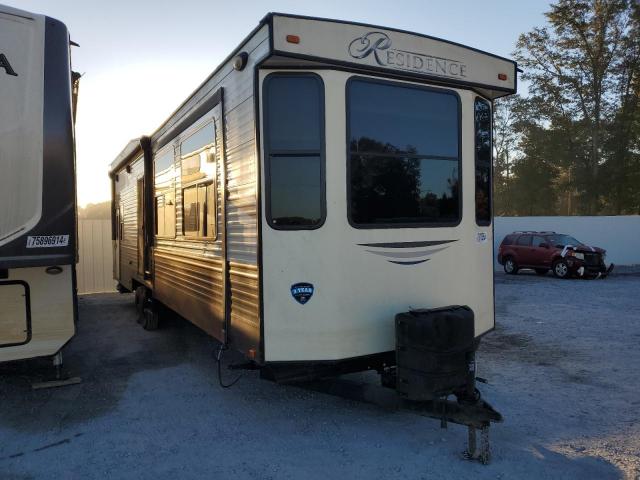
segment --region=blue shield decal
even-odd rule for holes
[[[314,291],[314,286],[309,283],[296,283],[291,286],[291,293],[294,299],[299,303],[303,305],[307,303],[313,295]]]

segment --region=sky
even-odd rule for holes
[[[250,0],[221,1],[217,0],[101,0],[0,0],[3,4],[53,17],[67,24],[73,40],[81,46],[72,50],[73,69],[83,74],[80,87],[76,129],[78,202],[81,206],[110,199],[110,188],[107,174],[109,165],[130,139],[152,133],[253,29],[267,12],[272,11],[363,22],[422,33],[457,42],[510,58],[519,34],[544,24],[549,2],[545,0],[438,0],[330,0],[312,1],[272,0],[268,1]]]

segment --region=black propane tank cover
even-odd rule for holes
[[[428,400],[447,395],[465,388],[467,382],[469,366],[468,364],[469,354],[474,352],[476,347],[474,328],[474,315],[472,310],[465,306],[452,306],[436,309],[414,310],[397,314],[395,318],[396,324],[396,334],[397,388],[400,394],[411,400]]]

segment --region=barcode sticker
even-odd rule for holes
[[[28,248],[42,248],[61,247],[68,246],[69,242],[69,235],[46,235],[44,236],[28,236],[26,246]]]

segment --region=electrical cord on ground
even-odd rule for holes
[[[230,388],[238,382],[242,376],[242,374],[238,375],[238,377],[229,384],[225,384],[222,379],[222,360],[224,352],[228,347],[226,344],[222,343],[218,349],[217,354],[213,355],[217,363],[217,369],[219,385],[223,388]]]

